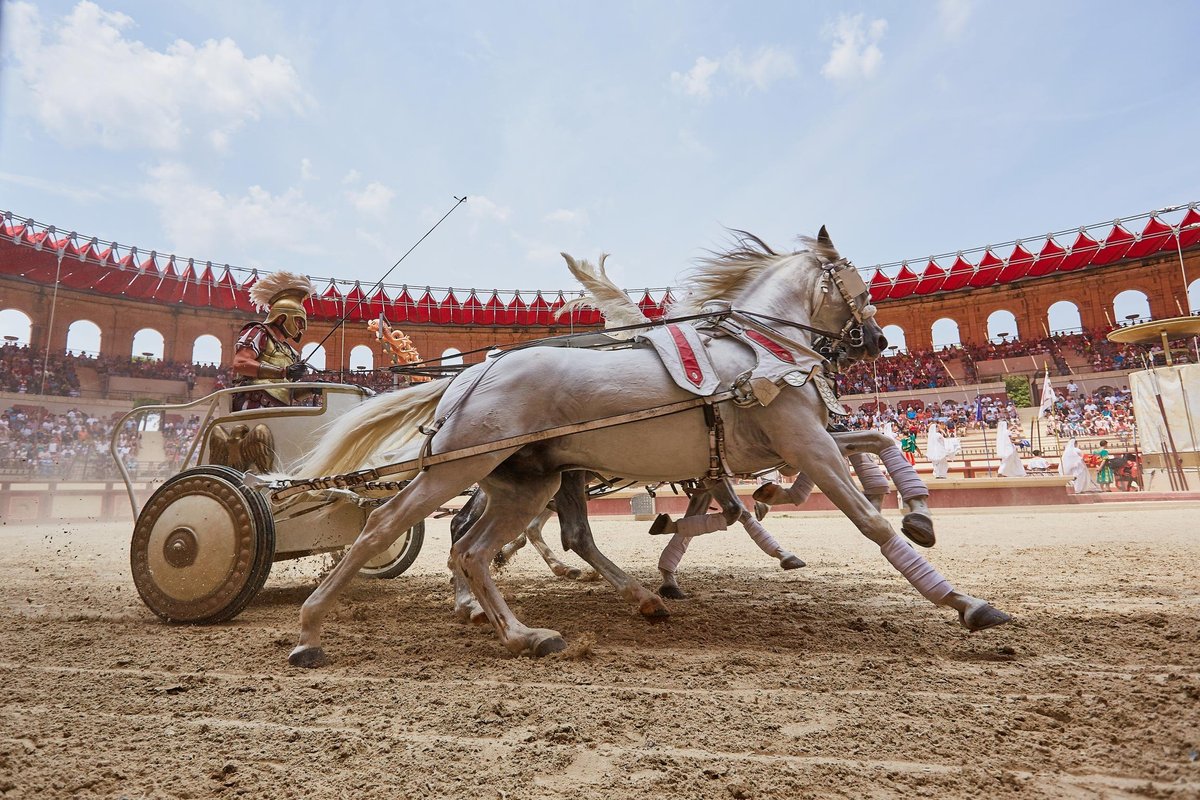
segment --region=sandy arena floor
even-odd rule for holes
[[[489,629],[454,622],[444,562],[448,539],[446,520],[432,522],[421,559],[409,574],[392,581],[357,581],[326,626],[330,666],[311,672],[287,666],[302,600],[314,586],[318,559],[277,564],[264,591],[238,619],[213,628],[164,625],[141,605],[128,574],[128,525],[4,525],[0,575],[0,795],[6,798],[167,797],[539,798],[1050,797],[1200,797],[1200,506],[1145,503],[1103,508],[940,514],[933,560],[960,589],[986,597],[1016,617],[1007,627],[968,636],[953,614],[924,602],[843,519],[822,515],[770,518],[770,527],[810,563],[806,569],[784,574],[737,531],[697,540],[680,576],[692,599],[674,602],[669,622],[648,624],[602,583],[556,580],[531,550],[523,551],[500,582],[523,621],[564,631],[572,650],[541,661],[511,658]],[[649,584],[661,539],[645,536],[645,523],[599,521],[600,545]]]

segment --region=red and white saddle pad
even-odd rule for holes
[[[699,396],[708,396],[714,393],[720,384],[720,379],[709,357],[704,340],[691,324],[681,323],[654,328],[637,337],[651,344],[659,355],[666,369],[678,386]]]

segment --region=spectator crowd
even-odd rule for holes
[[[80,479],[112,476],[113,467],[109,446],[115,427],[114,420],[99,418],[74,408],[58,415],[40,407],[12,406],[0,412],[0,471],[49,479]],[[177,471],[200,426],[200,417],[193,416],[187,419],[170,417],[161,425],[162,440],[166,461],[153,465],[158,472],[169,474]],[[118,435],[117,452],[131,472],[138,471],[143,434],[130,423]]]
[[[1059,394],[1048,416],[1050,433],[1062,439],[1111,436],[1121,439],[1133,436],[1136,431],[1131,395],[1127,387],[1120,390],[1102,389],[1093,393],[1083,394],[1067,392]]]

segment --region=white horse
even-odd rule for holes
[[[658,517],[650,533],[674,533],[657,564],[663,580],[656,593],[663,598],[683,599],[687,596],[678,585],[677,568],[694,535],[726,530],[734,516],[761,550],[787,570],[805,567],[804,561],[787,550],[760,524],[770,505],[786,503],[798,505],[805,503],[814,484],[802,472],[787,490],[770,482],[755,491],[757,519],[729,501],[737,498],[726,491],[720,513],[707,514],[714,494],[698,489],[691,494],[687,514],[677,523],[664,514]],[[887,479],[866,453],[882,457],[907,509],[900,530],[913,541],[929,548],[935,543],[932,518],[926,501],[929,491],[891,438],[869,431],[833,433],[836,443],[855,469],[867,498],[879,511],[888,488]],[[558,512],[564,549],[576,552],[646,616],[666,616],[668,610],[630,576],[598,552],[586,516],[585,482],[564,479],[549,510]],[[653,323],[627,295],[608,278],[604,265],[608,255],[602,253],[596,265],[562,254],[570,271],[586,291],[583,296],[566,304],[557,314],[561,317],[577,306],[590,306],[601,310],[612,339],[626,340]],[[543,511],[512,541],[502,547],[495,563],[506,564],[526,543],[531,544],[556,576],[574,579],[582,577],[582,571],[559,560],[542,537],[542,528],[553,514]],[[482,512],[486,497],[481,489],[451,522],[452,542],[461,538]],[[847,360],[858,352],[844,345],[833,349]],[[667,318],[682,316],[674,307],[668,311]]]
[[[294,665],[316,666],[325,660],[321,639],[323,621],[342,590],[366,563],[404,532],[471,484],[479,483],[489,498],[478,524],[451,548],[450,569],[466,584],[503,643],[512,653],[541,656],[567,646],[558,631],[527,627],[514,616],[494,582],[488,566],[500,548],[546,507],[558,488],[562,471],[584,469],[649,482],[679,481],[714,470],[746,475],[786,463],[802,469],[925,598],[958,611],[961,623],[972,631],[1007,622],[1009,617],[984,601],[958,591],[906,542],[851,482],[832,437],[825,430],[827,411],[816,384],[823,359],[809,347],[814,329],[841,337],[856,327],[874,337],[877,355],[879,333],[865,289],[852,266],[840,258],[823,229],[806,251],[780,255],[749,236],[735,250],[708,260],[699,278],[696,299],[723,298],[746,325],[757,322],[759,334],[784,350],[798,369],[788,377],[809,376],[799,386],[785,385],[764,406],[720,401],[721,448],[710,448],[713,412],[696,407],[661,416],[671,404],[689,404],[695,397],[676,385],[654,351],[639,348],[603,351],[540,347],[515,350],[465,371],[450,383],[392,403],[385,394],[345,416],[323,439],[306,468],[360,463],[372,448],[412,437],[413,419],[429,419],[429,405],[438,400],[423,467],[403,490],[373,512],[357,541],[302,606],[299,643],[288,658]],[[756,367],[756,358],[745,342],[732,336],[715,338],[708,349],[724,387]],[[520,438],[544,431],[565,433],[524,445]],[[632,420],[600,429],[580,425],[604,419]],[[411,440],[403,452],[388,457],[415,454],[421,442]],[[847,284],[862,288],[853,294],[844,291]]]

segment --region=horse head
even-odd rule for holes
[[[875,318],[876,308],[870,301],[869,289],[858,270],[848,259],[841,257],[833,244],[826,227],[822,225],[815,239],[802,236],[801,240],[816,259],[821,271],[813,292],[811,319],[813,326],[828,333],[823,337],[842,357],[852,360],[877,357],[887,348],[887,340]]]

